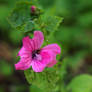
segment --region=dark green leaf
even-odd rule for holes
[[[11,14],[8,18],[9,21],[12,26],[18,30],[23,30],[21,31],[27,32],[33,30],[34,26],[34,24],[32,20],[33,15],[32,17],[31,15],[30,8],[32,4],[33,6],[33,3],[29,2],[20,2],[18,3],[17,3],[15,8],[13,10]]]

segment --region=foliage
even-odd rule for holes
[[[92,82],[92,61],[92,30],[92,17],[91,19],[92,13],[92,0],[84,1],[86,0],[74,0],[76,1],[70,0],[19,0],[1,0],[0,3],[0,63],[0,70],[1,68],[0,77],[0,83],[1,81],[2,86],[1,85],[0,90],[1,92],[5,92],[5,89],[2,89],[8,87],[10,91],[17,92],[29,92],[27,91],[34,92],[45,92],[43,91],[50,92],[91,92],[92,90],[92,86],[91,88]],[[18,57],[16,60],[16,56],[18,52],[18,50],[21,46],[23,36],[28,35],[32,36],[32,34],[34,30],[42,30],[45,36],[45,41],[44,45],[52,43],[52,42],[57,43],[61,46],[61,55],[57,57],[58,62],[57,65],[52,68],[46,69],[43,72],[39,73],[35,73],[30,69],[26,70],[24,73],[27,80],[30,85],[30,87],[24,80],[22,71],[14,71],[14,65],[18,59]],[[12,59],[11,60],[7,60],[6,56],[7,57],[8,53],[3,51],[1,47],[1,45],[2,45],[2,41],[8,44],[11,50]],[[30,10],[31,5],[35,5],[37,8],[38,15],[31,15]],[[8,85],[7,85],[8,82],[14,86]],[[6,44],[2,46],[3,48],[5,47],[6,48]],[[11,23],[12,29],[8,23],[9,21],[10,25]],[[8,22],[7,21],[7,15],[8,17]],[[10,13],[8,12],[13,11]],[[3,81],[2,83],[1,80]],[[21,86],[18,85],[23,85]]]
[[[92,83],[92,76],[88,75],[82,75],[78,76],[71,81],[67,88],[69,90],[67,91],[78,92],[91,92],[92,90],[92,85],[91,87]]]
[[[56,83],[58,80],[58,74],[56,73],[56,69],[52,68],[51,69],[47,69],[44,71],[40,73],[36,73],[32,71],[34,70],[30,69],[26,70],[25,72],[25,76],[30,84],[36,85],[37,87],[43,90],[45,91],[43,92],[52,92],[52,90],[56,87]]]
[[[31,7],[32,3],[25,2],[21,2],[16,4],[16,8],[14,8],[14,9],[9,17],[9,20],[12,25],[13,26],[17,29],[20,30],[24,30],[25,32],[28,31],[32,30],[33,26],[33,23],[31,22],[30,11],[30,5]],[[25,30],[28,28],[29,29],[28,26],[30,27],[30,30],[29,30]],[[31,26],[29,26],[30,24]]]

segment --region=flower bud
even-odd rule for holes
[[[33,6],[31,6],[31,13],[35,13],[36,12],[36,8],[33,4]]]

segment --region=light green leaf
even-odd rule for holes
[[[90,75],[89,75],[83,74],[85,75],[81,75],[74,78],[70,83],[67,88],[68,92],[92,92],[92,76]]]

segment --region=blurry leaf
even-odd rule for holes
[[[50,0],[38,0],[38,1],[43,7],[47,9],[48,8],[52,6],[53,5],[55,0],[53,0],[53,2]]]
[[[22,43],[23,33],[24,32],[19,31],[15,30],[17,31],[13,30],[11,30],[9,35],[10,41],[11,39],[12,44],[16,45],[16,46]]]
[[[68,92],[92,92],[92,76],[88,75],[84,74],[86,75],[81,75],[76,77],[73,79],[72,80],[70,84],[69,84],[67,88],[68,90]]]
[[[9,25],[6,19],[7,19],[9,12],[11,9],[12,6],[13,8],[15,1],[16,0],[0,0],[0,26],[2,29],[6,29],[2,31],[5,31],[8,27],[9,29]]]
[[[85,56],[86,52],[84,51],[80,51],[82,52],[76,52],[76,54],[72,56],[71,56],[67,59],[68,65],[70,68],[74,70],[78,69],[82,64],[83,66],[83,59]]]
[[[36,5],[38,5],[38,0],[30,0],[32,1],[28,0],[15,0],[18,2],[26,2],[24,1],[30,2]]]
[[[61,27],[58,32],[57,30],[54,35],[55,38],[64,45],[63,48],[65,45],[66,48],[64,49],[68,49],[69,47],[69,49],[74,47],[75,49],[82,48],[81,50],[83,50],[83,48],[86,48],[88,44],[90,44],[91,44],[91,41],[90,43],[89,42],[86,32],[84,31],[85,30],[77,26],[71,27],[66,27],[68,26],[64,27]]]
[[[12,74],[13,72],[13,68],[6,62],[8,61],[2,61],[4,60],[0,61],[0,73],[5,76],[8,76]]]
[[[70,71],[73,75],[73,71],[75,72],[82,64],[83,66],[83,59],[85,56],[86,52],[81,51],[83,52],[78,52],[74,55],[73,56],[69,56],[63,60],[61,70],[61,74],[62,78],[65,78],[65,74],[67,74],[69,71],[68,69],[71,69],[72,71]],[[66,77],[67,77],[68,76],[66,76]]]
[[[72,15],[70,11],[69,7],[71,7],[69,4],[70,1],[64,0],[55,0],[55,5],[54,5],[56,9],[56,11],[55,11],[57,15],[58,15],[58,14],[62,16],[63,14],[64,18],[66,17],[70,17]]]
[[[46,69],[45,71],[38,73],[35,72],[31,69],[29,69],[24,72],[25,74],[25,76],[28,82],[31,84],[35,85],[39,88],[44,89],[45,92],[52,92],[52,89],[53,91],[56,85],[54,84],[57,82],[58,78],[57,74],[55,69],[51,68],[50,69]]]
[[[10,9],[5,6],[1,5],[3,6],[0,6],[0,27],[4,29],[7,29],[9,26],[7,20],[6,22],[6,18],[8,14]]]
[[[92,12],[88,12],[88,13],[81,15],[78,19],[80,25],[84,27],[92,27]]]
[[[83,11],[88,11],[85,9],[91,9],[92,5],[92,0],[88,0],[88,2],[85,1],[87,0],[77,0],[78,2],[77,10],[78,8],[80,11],[85,10]]]
[[[41,90],[41,89],[34,85],[31,85],[30,90],[30,92],[45,92]]]

